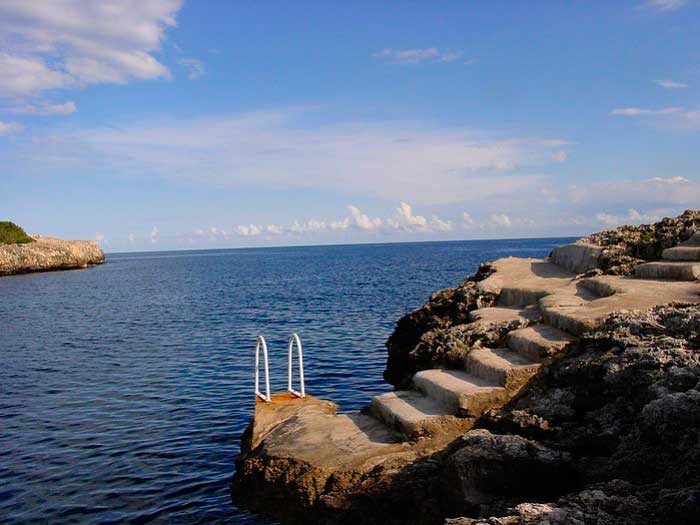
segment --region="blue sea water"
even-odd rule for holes
[[[106,264],[85,270],[0,277],[0,522],[8,524],[53,523],[275,523],[233,507],[227,493],[241,434],[252,413],[253,348],[257,334],[265,334],[270,350],[273,392],[285,390],[286,342],[292,330],[300,333],[304,346],[307,391],[338,402],[343,410],[359,409],[375,394],[391,388],[381,380],[385,362],[385,341],[399,316],[423,304],[434,290],[454,285],[476,270],[479,262],[509,255],[539,257],[571,239],[538,239],[114,254],[108,256]]]

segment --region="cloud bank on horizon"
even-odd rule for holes
[[[695,146],[700,130],[700,65],[688,51],[699,45],[700,6],[685,0],[652,0],[599,5],[597,21],[581,22],[577,6],[542,6],[530,11],[515,7],[504,17],[487,3],[447,4],[441,12],[427,5],[399,11],[387,5],[368,13],[358,4],[340,20],[329,6],[310,4],[303,26],[294,12],[267,5],[245,10],[234,4],[205,5],[177,0],[48,0],[44,2],[0,2],[0,158],[8,169],[0,182],[0,204],[8,217],[39,233],[95,239],[111,250],[569,235],[676,214],[700,201],[699,159]],[[32,204],[21,201],[28,185],[32,188]]]

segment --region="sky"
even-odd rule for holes
[[[700,0],[398,2],[166,0],[0,0],[0,220],[14,220],[32,234],[96,240],[107,252],[339,243],[412,241],[581,235],[627,223],[641,223],[676,214],[700,204]]]

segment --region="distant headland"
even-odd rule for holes
[[[35,235],[30,236],[20,227],[12,222],[6,221],[0,221],[0,276],[36,272],[85,268],[91,265],[102,264],[105,260],[105,255],[98,245],[90,241],[80,240],[66,240]]]

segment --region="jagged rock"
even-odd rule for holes
[[[476,309],[492,306],[498,294],[479,289],[477,283],[491,275],[493,270],[489,264],[482,264],[476,274],[468,278],[457,287],[436,292],[432,294],[427,304],[399,319],[395,329],[386,343],[388,354],[387,365],[384,375],[385,380],[394,385],[404,385],[416,371],[429,367],[432,362],[449,362],[469,343],[460,339],[458,333],[444,334],[451,327],[469,322],[469,313]],[[435,350],[442,354],[437,356]],[[434,344],[440,338],[439,344]],[[422,343],[421,348],[415,348]]]
[[[625,225],[612,230],[603,231],[583,238],[581,242],[596,245],[604,248],[598,258],[598,265],[605,273],[615,275],[632,275],[635,265],[646,260],[659,259],[664,249],[669,248],[689,239],[695,232],[700,231],[700,210],[687,210],[681,216],[670,218],[665,218],[656,223],[636,226]]]
[[[25,244],[8,244],[0,245],[0,276],[33,272],[85,268],[90,265],[100,264],[104,262],[105,258],[103,251],[95,243],[88,241],[71,241],[46,237],[35,236],[33,242]]]
[[[447,459],[446,470],[446,488],[452,492],[452,499],[467,508],[480,506],[498,500],[518,498],[522,501],[531,498],[549,499],[575,487],[576,482],[568,454],[560,451],[553,450],[543,445],[516,435],[495,435],[486,430],[480,429],[467,432],[457,445],[460,449]]]

